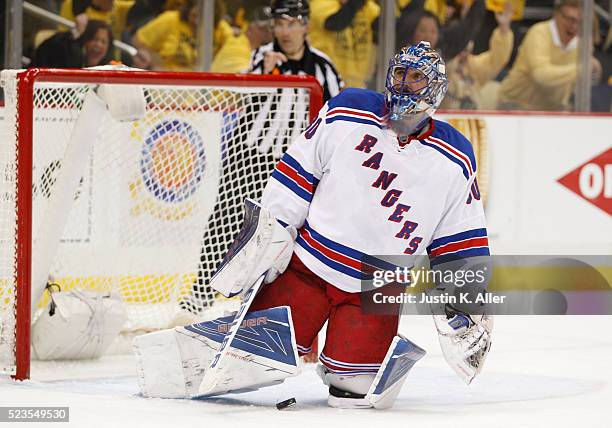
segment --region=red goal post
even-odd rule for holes
[[[0,239],[6,250],[0,261],[0,371],[19,379],[29,378],[31,318],[39,298],[31,292],[50,276],[63,279],[66,288],[77,287],[106,290],[116,287],[135,308],[135,329],[164,328],[160,325],[143,326],[137,323],[166,317],[187,295],[194,295],[192,303],[206,311],[215,297],[201,283],[199,288],[191,285],[210,272],[210,265],[219,261],[240,224],[237,201],[246,196],[259,197],[267,176],[291,139],[314,119],[322,105],[323,90],[314,77],[104,70],[34,69],[2,73],[5,101],[3,132],[10,139],[0,153],[3,173]],[[79,187],[62,189],[55,181],[70,162],[62,157],[69,149],[60,147],[50,155],[47,151],[71,142],[86,92],[100,84],[134,85],[143,86],[149,117],[129,126],[105,116],[90,120],[92,151],[73,162]],[[61,214],[46,211],[59,193],[68,193],[70,202],[61,204]],[[63,231],[54,242],[47,242],[59,227]],[[194,242],[194,230],[205,230]],[[156,308],[143,316],[144,307]],[[117,265],[125,266],[126,272],[119,272]],[[206,244],[207,232],[214,243]],[[180,248],[179,256],[173,256],[175,248]]]

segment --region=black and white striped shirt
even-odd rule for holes
[[[321,51],[311,47],[306,41],[305,46],[304,54],[301,60],[289,60],[277,67],[280,74],[290,74],[294,75],[305,74],[314,76],[319,82],[323,88],[324,94],[324,103],[337,94],[345,85],[333,64],[328,56]],[[263,74],[265,53],[271,51],[283,52],[280,46],[275,41],[268,44],[261,46],[253,51],[251,55],[250,72],[256,74]]]

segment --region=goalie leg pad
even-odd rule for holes
[[[133,342],[138,365],[139,386],[143,395],[147,397],[178,398],[189,398],[199,396],[198,390],[203,378],[227,331],[232,316],[149,334],[138,337]],[[299,373],[299,362],[289,307],[279,307],[247,314],[231,346],[227,360],[220,368],[220,378],[214,390],[205,395],[244,392],[280,383],[286,378]]]
[[[410,370],[414,364],[424,356],[426,351],[402,336],[398,335],[393,340],[382,364],[376,374],[343,374],[331,372],[329,368],[322,365],[317,366],[317,372],[325,384],[330,386],[330,394],[327,402],[331,407],[344,408],[369,408],[384,409],[392,407]]]
[[[230,297],[238,294],[252,286],[259,277],[266,273],[265,283],[270,283],[281,273],[285,271],[293,253],[293,245],[295,237],[272,216],[268,210],[250,199],[245,199],[245,206],[244,221],[240,231],[210,281],[210,286],[224,295]]]
[[[217,343],[180,327],[173,328],[136,337],[133,342],[133,346],[138,368],[138,384],[143,397],[176,398],[186,398],[196,395],[200,383],[206,369],[216,351]]]
[[[427,352],[406,338],[401,335],[397,335],[394,339],[376,376],[368,392],[367,397],[374,408],[379,409],[391,408],[398,395],[409,372],[417,361],[419,361]]]

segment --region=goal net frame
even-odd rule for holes
[[[36,69],[23,70],[17,74],[17,96],[16,105],[18,118],[15,131],[17,144],[16,149],[16,204],[14,271],[14,312],[15,316],[14,343],[15,367],[11,377],[18,380],[29,379],[31,351],[31,305],[33,233],[33,181],[34,105],[35,85],[39,83],[125,84],[170,85],[180,87],[199,86],[225,88],[229,87],[258,88],[287,88],[304,89],[309,93],[308,108],[309,123],[314,120],[323,104],[323,91],[317,80],[310,76],[290,76],[239,74],[222,74],[191,72],[180,73],[168,72],[109,70]]]

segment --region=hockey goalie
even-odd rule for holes
[[[476,180],[476,163],[470,142],[448,124],[431,118],[446,93],[447,81],[443,59],[424,42],[404,48],[390,60],[384,95],[364,89],[347,89],[326,103],[313,123],[288,149],[269,178],[261,203],[246,201],[244,226],[211,281],[211,286],[226,296],[242,295],[241,310],[227,317],[142,336],[134,341],[139,368],[139,385],[144,396],[165,397],[196,397],[248,390],[277,383],[298,373],[298,356],[306,353],[326,322],[326,336],[317,371],[329,391],[328,405],[343,408],[391,408],[413,365],[425,355],[425,351],[398,332],[399,313],[383,315],[365,313],[361,306],[361,280],[366,277],[360,262],[367,255],[429,254],[432,267],[451,254],[455,258],[489,255],[484,213]],[[491,343],[492,320],[485,314],[472,314],[450,305],[434,315],[444,356],[459,376],[468,383],[480,372]]]

